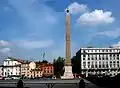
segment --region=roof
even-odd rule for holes
[[[34,69],[31,69],[31,71],[42,71],[42,69],[38,68]]]
[[[14,57],[8,57],[3,61],[6,61],[6,59],[10,59],[12,61],[17,61],[21,63],[23,63],[25,60],[13,58]]]

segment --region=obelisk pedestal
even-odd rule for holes
[[[71,58],[70,45],[70,14],[68,8],[66,11],[66,53],[65,66],[64,67],[65,71],[63,76],[61,76],[61,79],[73,79],[74,77],[72,71]]]

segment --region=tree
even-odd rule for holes
[[[54,76],[55,74],[57,78],[58,77],[59,78],[62,74],[63,76],[64,68],[63,70],[64,64],[64,58],[63,58],[59,56],[56,60],[55,58],[53,62],[54,70]]]
[[[74,74],[75,73],[80,74],[81,72],[81,61],[80,57],[81,59],[80,51],[80,49],[76,54],[76,56],[73,56],[71,60],[72,64],[72,69]]]
[[[47,60],[43,60],[42,63],[48,63],[48,61]]]

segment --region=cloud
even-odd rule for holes
[[[0,40],[0,50],[1,56],[3,53],[3,57],[5,55],[10,55],[11,50],[11,46],[12,46],[11,42],[4,40]]]
[[[11,49],[9,48],[2,48],[1,50],[0,48],[0,52],[5,53],[7,53],[11,51]]]
[[[114,47],[119,47],[120,49],[120,41],[116,44],[111,45]]]
[[[77,14],[83,12],[85,12],[87,9],[87,5],[83,4],[80,4],[76,2],[73,3],[67,7],[70,9],[70,13],[73,14]]]
[[[11,45],[10,42],[4,40],[0,40],[0,46],[7,46]]]
[[[115,37],[115,38],[119,36],[120,34],[120,28],[115,29],[117,30],[113,30],[100,32],[99,31],[98,35],[103,35],[111,37]]]
[[[0,52],[4,54],[9,54],[11,50],[11,48],[2,48],[1,50],[0,48]]]
[[[18,42],[18,44],[19,46],[24,48],[27,49],[32,49],[45,48],[50,47],[53,43],[53,41],[52,40],[48,40],[38,41],[34,41],[26,40],[22,40]]]
[[[116,18],[112,17],[112,12],[107,11],[105,12],[102,10],[98,10],[96,9],[95,11],[91,12],[87,12],[83,14],[78,18],[77,22],[81,24],[88,25],[93,25],[104,24],[108,24],[112,23],[115,19]]]

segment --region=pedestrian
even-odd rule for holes
[[[79,88],[85,88],[85,83],[83,79],[81,79],[79,83]]]
[[[21,80],[20,79],[17,83],[17,88],[23,88],[23,81]]]

